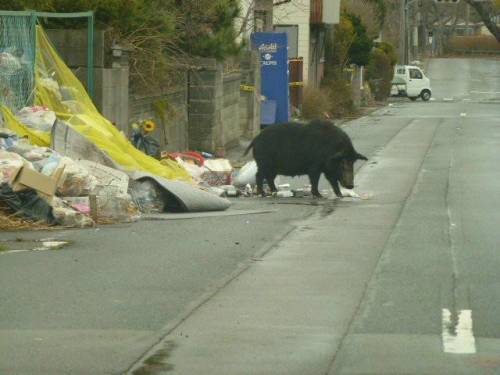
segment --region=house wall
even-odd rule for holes
[[[304,58],[303,67],[303,73],[304,81],[306,84],[309,76],[310,52],[310,28],[309,24],[310,16],[310,0],[295,0],[292,2],[283,4],[274,8],[274,25],[298,25],[299,30],[298,34],[298,56]]]
[[[239,42],[243,40],[249,42],[251,33],[255,31],[272,31],[272,24],[273,20],[272,16],[274,9],[273,4],[273,0],[240,0],[240,17],[235,20],[235,28],[239,33],[237,38]],[[262,24],[255,25],[255,13],[260,11],[265,11],[267,15],[266,18],[266,25]],[[265,28],[261,30],[255,30],[261,27]]]

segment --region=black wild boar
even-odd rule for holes
[[[295,176],[302,175],[308,175],[312,189],[312,194],[316,197],[322,197],[317,188],[321,173],[323,173],[331,185],[336,195],[342,197],[338,182],[346,188],[352,189],[354,185],[354,178],[353,165],[356,160],[367,160],[366,157],[356,152],[349,137],[345,132],[328,121],[314,120],[307,124],[291,123],[269,126],[256,136],[246,150],[245,155],[253,148],[253,153],[258,169],[256,176],[257,192],[263,195],[263,179],[266,179],[272,192],[277,192],[274,180],[277,175]]]

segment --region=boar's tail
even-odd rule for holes
[[[245,151],[243,155],[244,156],[246,156],[250,150],[253,147],[254,143],[254,142],[253,139]]]

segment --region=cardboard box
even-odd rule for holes
[[[231,177],[233,169],[230,163],[227,159],[207,159],[204,164],[205,172],[201,175],[202,180],[206,182],[209,186],[231,185]]]
[[[46,196],[50,197],[54,196],[58,186],[62,184],[64,167],[56,169],[52,175],[48,176],[38,172],[25,163],[19,170],[15,176],[12,183],[12,191],[19,191],[28,188],[36,190]]]

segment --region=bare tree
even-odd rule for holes
[[[367,29],[367,31],[371,38],[376,38],[380,34],[381,28],[380,22],[376,13],[376,9],[372,5],[367,3],[366,0],[351,0],[343,3],[343,9],[349,13],[355,14],[360,17],[364,25]]]
[[[255,26],[254,24],[255,20],[255,10],[258,10],[258,5],[262,4],[263,0],[241,0],[241,13],[238,19],[238,35],[244,35],[254,30]],[[302,10],[307,9],[305,0],[267,0],[271,9],[278,10],[279,14],[278,18],[275,13],[271,11],[273,19],[279,22],[279,18],[286,18],[294,10],[300,9]]]
[[[467,3],[475,10],[485,25],[500,44],[500,28],[497,21],[500,16],[500,5],[498,1],[495,2],[491,1],[463,0]]]

